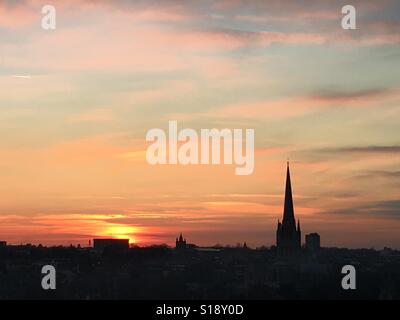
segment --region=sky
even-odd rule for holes
[[[230,245],[246,242],[251,247],[274,245],[277,220],[282,218],[286,163],[290,159],[296,218],[300,219],[303,233],[319,232],[323,246],[370,247],[400,247],[400,140],[399,136],[400,102],[400,5],[399,1],[257,0],[191,0],[83,1],[0,0],[0,238],[14,244],[29,243],[51,245],[87,244],[94,237],[130,238],[131,243],[142,245],[166,243],[172,245],[181,231],[190,243],[206,246],[217,244]],[[146,161],[146,132],[153,128],[168,129],[168,120],[177,120],[179,129],[188,128],[253,128],[255,132],[255,167],[252,175],[235,176],[234,165],[149,165]],[[41,28],[42,5],[53,4],[57,11],[57,30],[46,31]],[[357,11],[357,30],[343,30],[341,7],[351,3]]]

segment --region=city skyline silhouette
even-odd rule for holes
[[[289,160],[287,161],[283,209],[282,219],[278,219],[276,234],[276,242],[271,244],[264,244],[258,247],[276,247],[279,254],[283,256],[288,255],[295,255],[299,253],[302,247],[307,247],[307,238],[309,237],[318,238],[318,247],[320,247],[321,240],[320,235],[316,232],[311,232],[302,236],[300,226],[300,218],[296,222],[291,180]],[[87,246],[80,243],[76,245],[79,247],[92,247],[96,248],[96,241],[99,243],[108,243],[109,246],[115,246],[124,248],[135,247],[140,247],[140,245],[130,242],[130,239],[121,237],[117,238],[113,237],[98,236],[93,238],[88,239]],[[201,244],[187,242],[183,235],[184,231],[181,231],[179,235],[175,240],[175,248],[185,248],[189,245],[193,247],[202,247]],[[219,242],[207,247],[242,247],[249,248],[246,239],[238,241],[233,244],[222,244]],[[6,246],[7,244],[7,239],[0,239],[1,245]],[[169,244],[163,243],[154,243],[155,246],[159,245],[164,246]],[[14,245],[31,245],[31,243],[11,244]],[[386,244],[384,248],[390,248],[390,244]],[[106,245],[99,245],[103,250]],[[38,246],[42,246],[41,242]],[[149,246],[145,244],[144,247]],[[55,246],[61,246],[56,244]]]

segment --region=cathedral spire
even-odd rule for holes
[[[283,255],[288,255],[299,252],[301,245],[301,236],[300,223],[298,220],[296,229],[296,222],[294,214],[294,209],[292,193],[290,171],[289,164],[288,160],[287,166],[286,181],[283,219],[281,223],[278,222],[276,237],[277,237],[277,242],[278,254]]]
[[[293,200],[292,195],[291,181],[290,177],[289,160],[287,163],[287,169],[286,184],[285,193],[284,208],[283,219],[282,224],[286,226],[287,228],[291,228],[296,229],[296,224],[294,216]]]

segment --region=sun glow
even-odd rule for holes
[[[116,226],[112,226],[107,228],[104,233],[107,236],[118,239],[129,239],[130,244],[131,243],[135,243],[137,239],[136,235],[138,231],[139,231],[137,227],[118,225]]]

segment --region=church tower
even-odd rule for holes
[[[278,252],[281,255],[290,255],[295,254],[299,252],[301,248],[301,239],[300,220],[297,221],[297,228],[296,226],[296,222],[294,214],[294,210],[292,192],[290,175],[289,162],[287,164],[286,186],[285,191],[284,210],[282,223],[278,220],[277,230],[276,237]]]
[[[179,238],[176,238],[176,249],[186,249],[186,239],[184,239],[182,234],[181,232]]]

